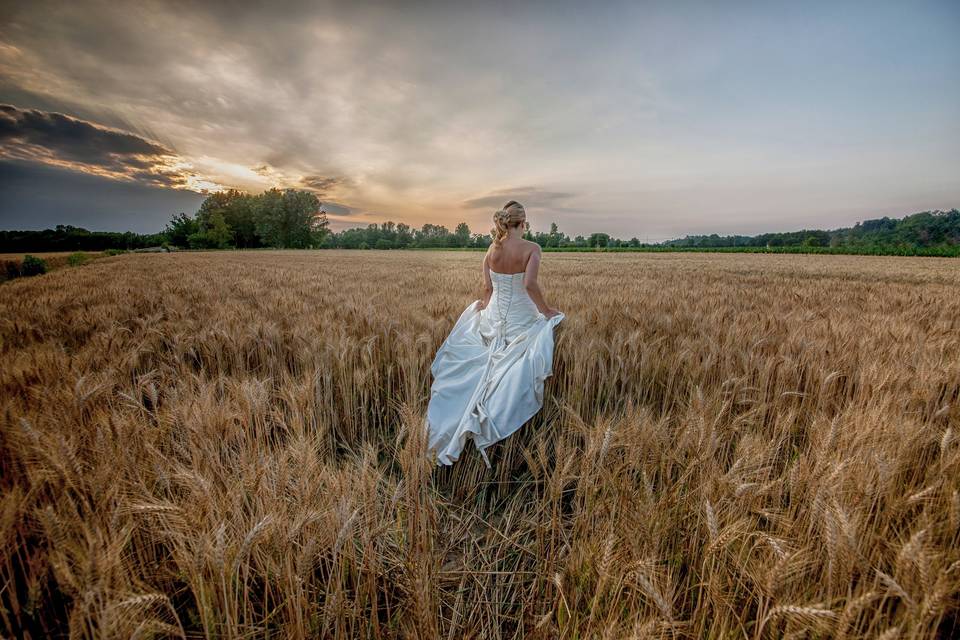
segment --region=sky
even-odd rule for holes
[[[464,220],[474,232],[488,232],[493,211],[512,198],[524,204],[533,230],[546,230],[553,221],[571,237],[596,231],[653,241],[701,233],[731,234],[849,226],[858,220],[960,206],[960,3],[955,0],[786,2],[455,2],[154,2],[0,1],[0,228],[37,229],[65,223],[97,230],[159,231],[176,212],[194,213],[208,191],[234,187],[256,193],[272,187],[307,189],[317,194],[334,230],[386,221],[453,226]]]

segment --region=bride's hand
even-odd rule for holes
[[[547,319],[549,319],[561,313],[558,309],[553,308],[549,308],[547,312],[543,313]]]
[[[476,304],[476,307],[475,307],[477,311],[483,310],[485,306],[484,302],[481,300],[477,300],[475,304]]]

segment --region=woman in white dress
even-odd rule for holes
[[[541,256],[540,246],[521,237],[529,227],[522,204],[511,201],[494,214],[493,242],[483,260],[484,298],[473,302],[464,310],[436,354],[431,367],[433,381],[425,423],[429,433],[429,448],[439,464],[450,465],[459,458],[468,438],[473,440],[486,465],[491,467],[485,449],[516,431],[542,407],[544,380],[552,374],[554,341],[553,330],[565,315],[547,304],[537,280]]]

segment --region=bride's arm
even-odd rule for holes
[[[477,308],[479,310],[484,309],[488,304],[493,292],[492,280],[489,271],[488,259],[489,255],[489,248],[488,251],[484,258],[482,266],[483,294],[480,303]]]
[[[548,319],[560,312],[547,304],[541,291],[537,280],[541,254],[541,249],[538,245],[529,257],[525,271],[524,280],[525,287],[530,297],[540,312],[544,314]]]

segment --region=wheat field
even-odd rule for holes
[[[492,472],[470,446],[455,467],[435,469],[426,458],[421,423],[429,395],[431,358],[461,311],[480,294],[479,254],[470,252],[256,251],[117,256],[0,286],[0,469],[0,628],[5,636],[97,638],[928,638],[956,636],[960,580],[960,263],[946,259],[704,254],[545,254],[540,278],[548,300],[568,316],[557,329],[554,375],[547,380],[544,409],[517,434],[491,449]]]

